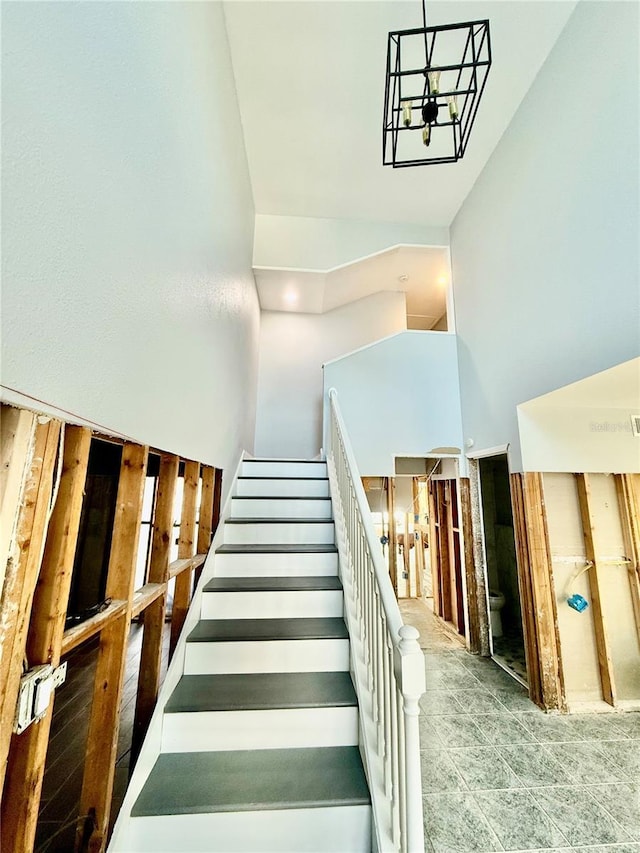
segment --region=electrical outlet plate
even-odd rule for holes
[[[48,664],[35,667],[21,677],[20,686],[14,724],[14,731],[19,734],[35,721],[43,717],[47,712],[54,690],[66,680],[67,665],[66,661],[55,669]]]

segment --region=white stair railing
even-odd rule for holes
[[[371,793],[378,850],[423,853],[424,845],[418,716],[418,702],[425,689],[424,656],[418,642],[419,633],[416,629],[403,623],[379,542],[373,529],[369,508],[355,458],[338,404],[337,393],[333,388],[329,393],[329,420],[327,456],[346,606],[346,616],[352,643],[353,672],[360,704],[363,757]]]

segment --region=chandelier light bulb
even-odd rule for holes
[[[412,100],[403,100],[402,103],[402,117],[403,123],[405,127],[410,127],[412,122]]]
[[[431,125],[427,123],[423,129],[422,135],[423,143],[427,148],[430,144],[431,130]]]
[[[458,119],[459,115],[457,100],[457,96],[454,95],[447,98],[449,113],[450,117],[452,121],[456,121]]]
[[[429,90],[431,95],[435,95],[439,94],[439,84],[441,72],[440,70],[432,70],[427,73],[428,80],[429,84]]]

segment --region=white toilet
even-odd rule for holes
[[[489,590],[489,596],[490,620],[492,635],[494,638],[503,636],[501,617],[500,612],[505,603],[505,597],[501,592],[494,590]]]

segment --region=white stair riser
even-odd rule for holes
[[[246,524],[225,524],[224,531],[224,542],[230,544],[334,544],[334,526],[332,522],[320,522],[307,524],[303,523],[267,523],[250,522]]]
[[[247,460],[242,463],[242,477],[282,477],[315,478],[327,478],[327,467],[325,462],[310,463],[304,462],[270,461],[253,461]]]
[[[244,619],[326,617],[341,617],[343,613],[343,594],[341,590],[323,590],[299,591],[267,591],[207,592],[203,594],[201,614],[203,619]]]
[[[372,846],[370,805],[324,808],[230,812],[202,814],[138,817],[131,819],[126,835],[121,835],[116,846],[109,848],[111,853],[211,853],[214,838],[216,850],[233,853],[316,853],[320,849],[329,853],[370,853]]]
[[[329,481],[321,479],[270,479],[250,478],[250,479],[238,479],[236,492],[237,496],[278,496],[285,497],[289,496],[298,497],[329,497]]]
[[[332,519],[331,500],[313,500],[280,498],[274,499],[263,499],[237,498],[232,499],[231,518],[309,518]]]
[[[347,746],[358,745],[358,713],[356,707],[325,707],[321,708],[308,708],[251,710],[164,714],[161,752],[183,752]]]
[[[262,576],[273,577],[302,576],[336,576],[338,572],[337,553],[276,554],[255,553],[251,554],[216,554],[214,571],[215,577],[258,577]]]
[[[321,639],[317,640],[281,640],[226,642],[195,642],[186,644],[185,663],[184,674],[212,674],[266,672],[316,672],[345,671],[349,669],[349,641],[345,639]]]

